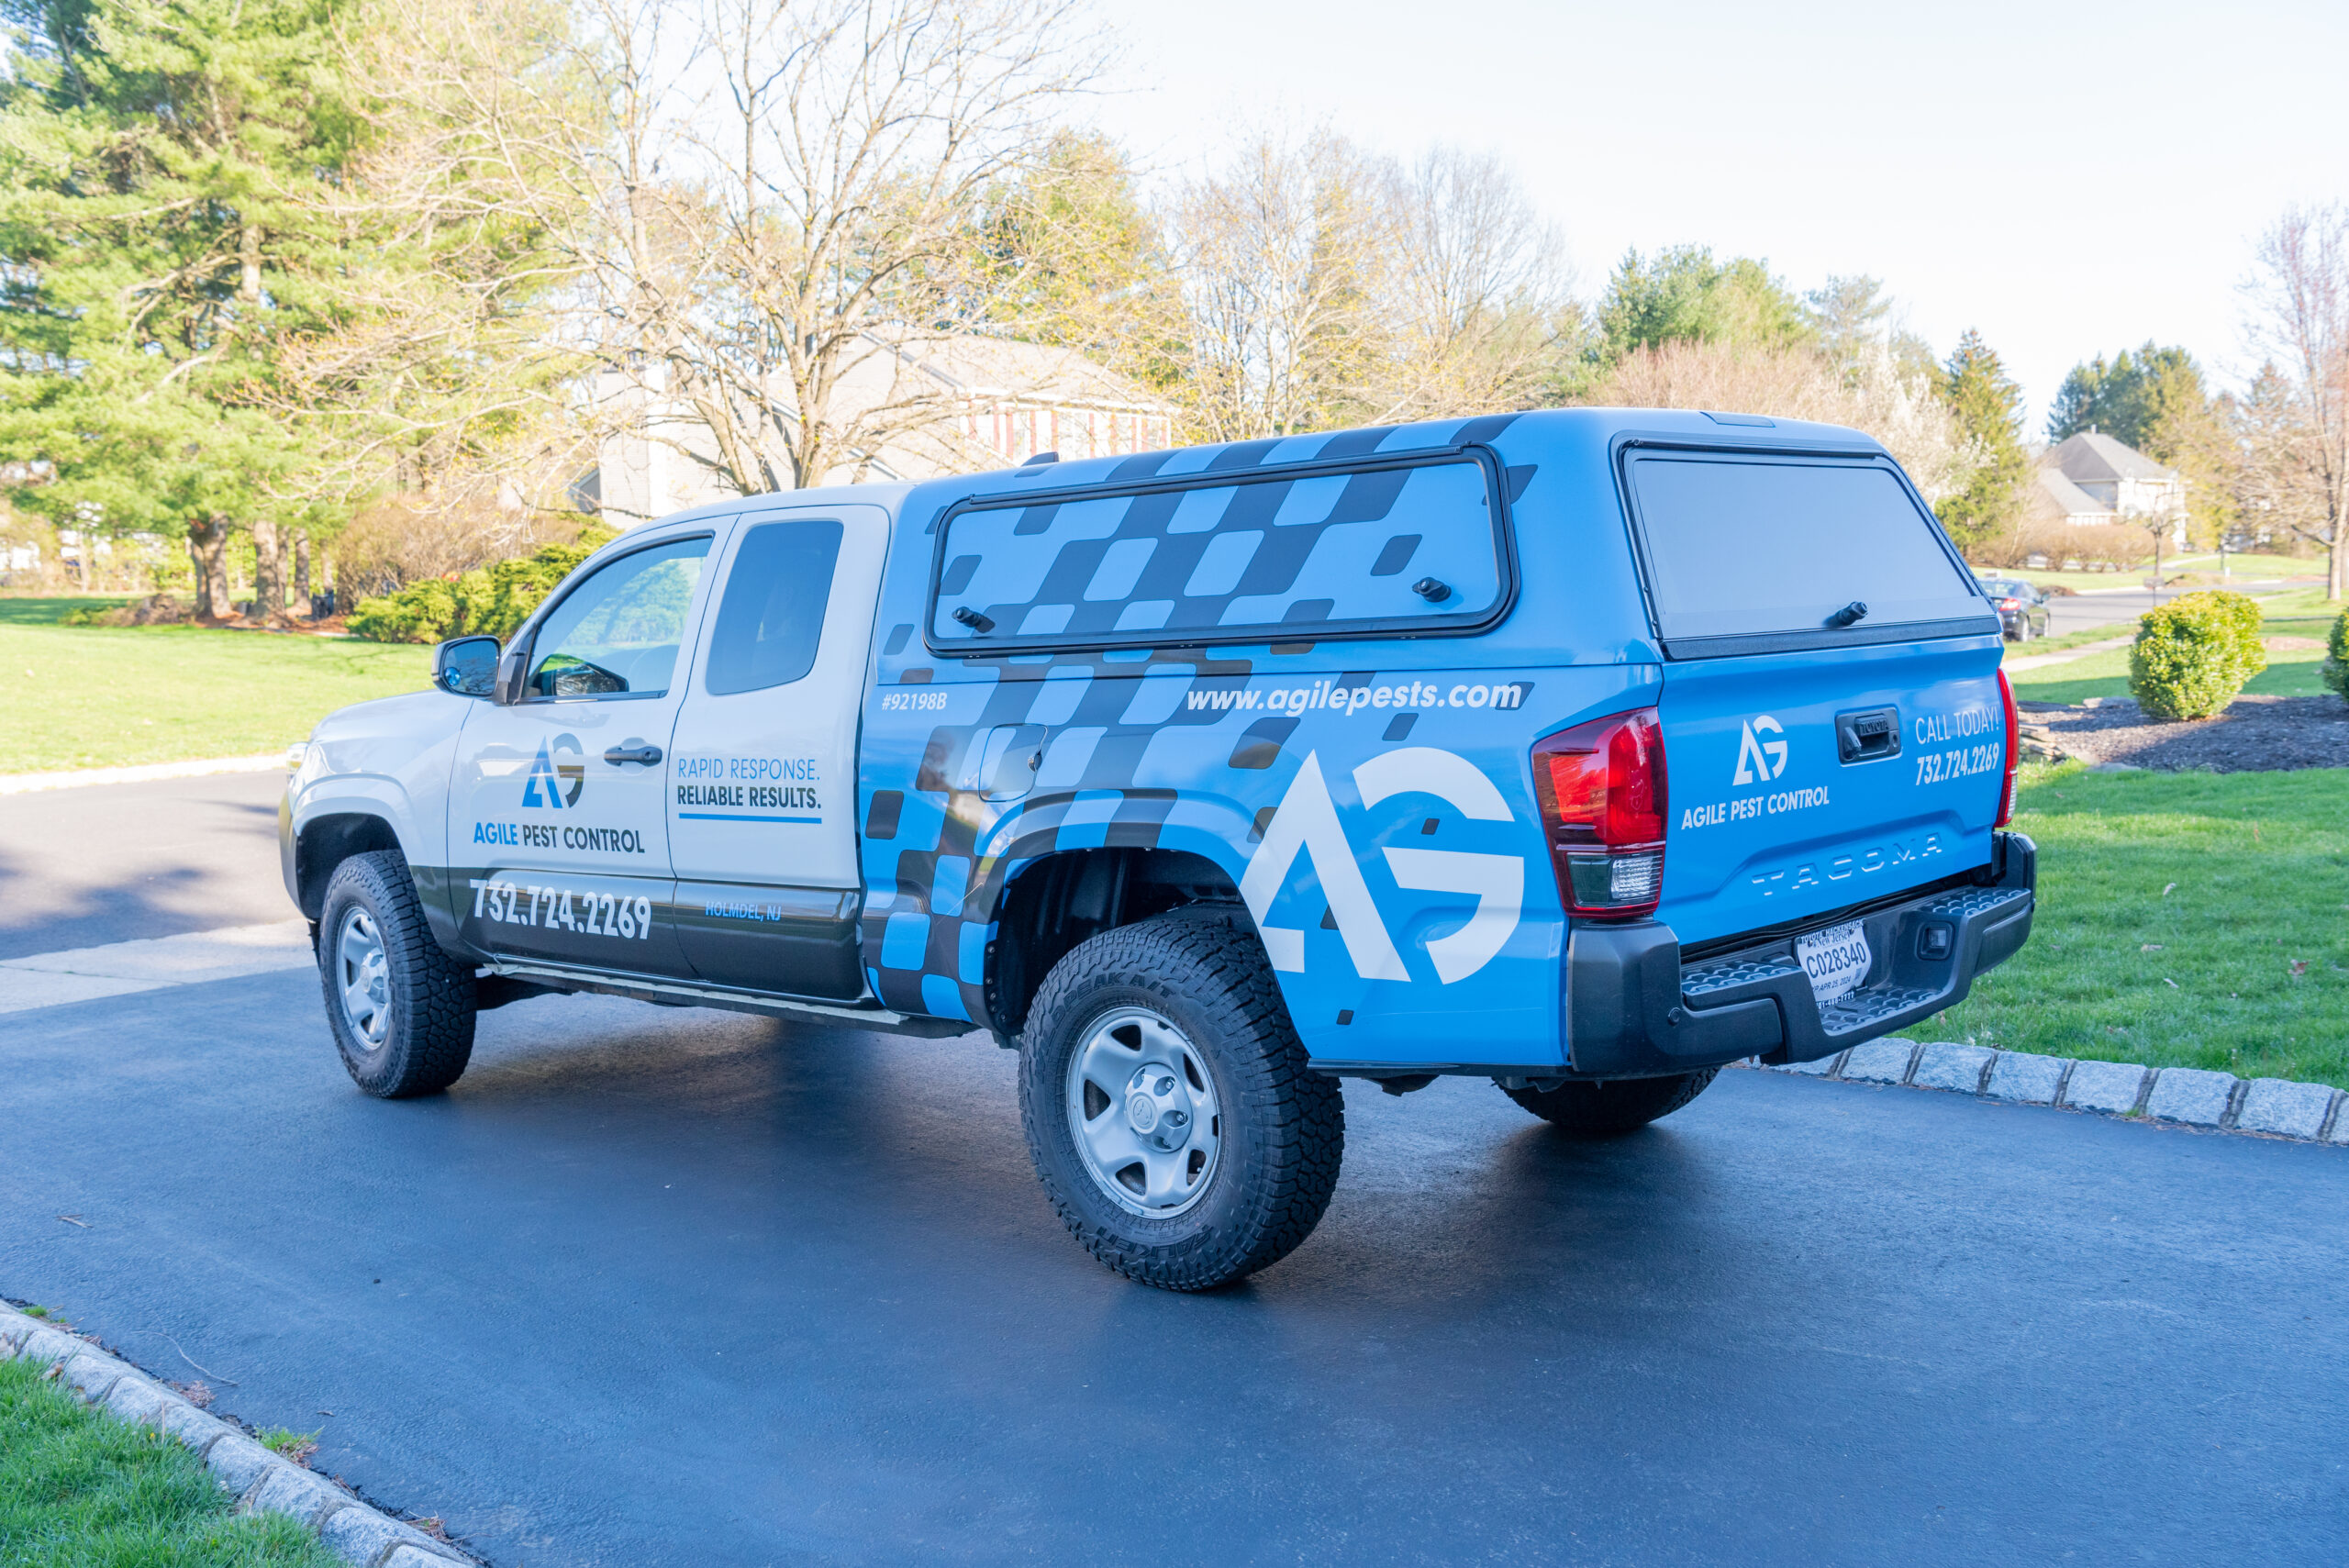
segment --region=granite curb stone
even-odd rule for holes
[[[1847,1081],[1861,1081],[1899,1085],[1907,1081],[1917,1050],[1912,1041],[1887,1037],[1855,1046],[1849,1053],[1840,1074]]]
[[[2058,1096],[2070,1064],[2069,1060],[2032,1053],[2000,1052],[1993,1065],[1985,1092],[1990,1098],[2024,1104],[2053,1105]]]
[[[2231,1073],[2198,1069],[2174,1068],[2161,1070],[2144,1101],[2145,1113],[2155,1119],[2211,1128],[2223,1127],[2233,1102],[2238,1080]]]
[[[2065,1087],[2063,1105],[2119,1115],[2132,1114],[2139,1109],[2147,1087],[2148,1069],[2141,1064],[2083,1060],[2075,1062]]]
[[[345,1561],[370,1568],[444,1568],[471,1562],[451,1547],[376,1509],[323,1477],[278,1455],[222,1419],[206,1414],[175,1391],[80,1338],[0,1303],[0,1357],[48,1365],[54,1379],[86,1403],[141,1427],[150,1427],[191,1451],[242,1508],[279,1513],[317,1530],[324,1542]]]
[[[2235,1125],[2240,1129],[2311,1140],[2320,1136],[2337,1093],[2324,1085],[2263,1077],[2248,1082]]]
[[[1888,1036],[1810,1062],[1768,1065],[1750,1057],[1732,1065],[1800,1075],[1957,1092],[1996,1101],[2129,1116],[2209,1130],[2240,1132],[2349,1146],[2349,1095],[2325,1085],[2270,1078],[2244,1080],[2222,1072],[2001,1051],[1970,1042],[1911,1042]]]
[[[1921,1047],[1909,1080],[1913,1086],[1971,1094],[1979,1093],[1986,1084],[1987,1073],[1999,1053],[1988,1048],[1965,1043],[1928,1043]]]
[[[1816,1061],[1787,1064],[1770,1070],[1813,1076],[1834,1076],[1846,1059],[1848,1052],[1839,1051]]]

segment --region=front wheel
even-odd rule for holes
[[[395,852],[377,851],[343,860],[329,882],[318,927],[317,950],[326,1009],[340,1056],[353,1081],[368,1094],[384,1098],[413,1097],[439,1092],[456,1081],[468,1066],[476,1017],[473,970],[449,955],[433,940],[404,860]]]
[[[1649,1078],[1602,1081],[1568,1081],[1549,1091],[1503,1088],[1518,1106],[1568,1132],[1587,1136],[1607,1136],[1630,1132],[1688,1105],[1712,1082],[1720,1069],[1710,1068],[1688,1073]]]
[[[1063,956],[1041,986],[1023,1034],[1020,1082],[1023,1125],[1039,1175],[1064,1225],[1102,1263],[1143,1284],[1182,1291],[1212,1289],[1270,1265],[1305,1240],[1327,1207],[1338,1177],[1343,1145],[1343,1104],[1337,1082],[1311,1072],[1254,936],[1227,914],[1193,908],[1096,935]]]

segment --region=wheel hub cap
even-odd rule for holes
[[[349,909],[340,925],[336,944],[336,977],[346,1023],[356,1042],[368,1052],[382,1048],[387,1036],[391,1018],[387,957],[376,923],[363,907]]]
[[[1066,1088],[1070,1131],[1081,1161],[1101,1190],[1130,1213],[1155,1218],[1173,1218],[1203,1197],[1217,1166],[1221,1139],[1219,1106],[1205,1059],[1170,1019],[1145,1008],[1121,1008],[1103,1016],[1091,1026],[1071,1058]]]

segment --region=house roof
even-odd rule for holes
[[[2049,451],[2043,460],[2043,467],[2056,469],[2074,484],[2130,479],[2159,482],[2177,479],[2177,473],[2111,437],[2087,430],[2071,436]]]
[[[1165,404],[1133,381],[1092,361],[1074,350],[998,338],[962,334],[932,339],[917,339],[902,343],[897,350],[920,370],[965,395],[1095,406],[1152,413],[1165,412]]]
[[[2043,466],[2038,472],[2037,477],[2041,490],[2066,517],[2097,514],[2109,518],[2115,515],[2114,509],[2082,489],[2062,472],[2052,466]]]

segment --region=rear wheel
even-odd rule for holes
[[[1720,1069],[1710,1068],[1698,1072],[1660,1077],[1603,1081],[1568,1081],[1551,1090],[1504,1088],[1504,1092],[1519,1106],[1565,1131],[1589,1136],[1609,1136],[1631,1131],[1688,1105],[1712,1082]]]
[[[1191,1292],[1239,1280],[1283,1257],[1308,1236],[1330,1200],[1342,1156],[1343,1108],[1338,1084],[1309,1070],[1258,942],[1222,913],[1186,909],[1097,935],[1063,956],[1041,986],[1022,1037],[1022,1119],[1039,1175],[1066,1227],[1102,1263],[1143,1284]]]
[[[318,927],[317,950],[326,1009],[340,1056],[353,1081],[369,1095],[385,1098],[411,1097],[439,1092],[460,1078],[469,1061],[476,1024],[473,969],[448,955],[431,937],[405,862],[396,852],[377,851],[343,860],[329,882]]]

